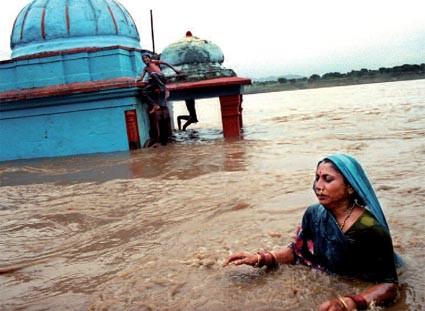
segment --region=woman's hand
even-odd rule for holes
[[[231,263],[233,263],[233,265],[240,265],[244,264],[254,266],[258,264],[259,260],[258,256],[259,255],[246,252],[242,252],[240,253],[234,254],[230,256],[223,262],[222,266],[226,266]]]
[[[356,298],[359,305],[359,309],[366,309],[368,304],[373,301],[374,301],[376,305],[380,305],[386,302],[392,301],[397,297],[398,289],[398,285],[395,283],[381,283],[371,287],[367,289],[363,292],[361,294],[327,301],[320,306],[319,311],[338,311],[336,310],[344,311],[346,310],[351,311],[356,309],[356,304],[355,300]],[[343,299],[347,307],[344,306],[340,299]]]
[[[339,299],[335,299],[324,302],[319,308],[319,311],[349,311],[356,310],[356,305],[354,301],[351,298],[347,297],[342,297]],[[341,299],[345,302],[345,306],[343,303],[340,299]]]

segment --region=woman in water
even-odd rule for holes
[[[316,175],[313,187],[319,202],[309,207],[303,216],[302,225],[299,229],[295,241],[286,248],[278,252],[258,253],[252,254],[245,252],[235,254],[226,259],[222,266],[230,264],[239,265],[245,264],[257,267],[267,266],[272,267],[281,264],[304,264],[316,269],[343,276],[359,278],[375,284],[359,294],[350,294],[324,302],[320,307],[319,311],[354,310],[365,310],[373,301],[377,306],[395,300],[398,290],[398,283],[396,267],[401,265],[401,259],[394,253],[392,241],[388,226],[379,202],[367,177],[360,164],[353,158],[347,155],[339,154],[328,156],[319,162],[316,171]]]

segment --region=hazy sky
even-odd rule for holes
[[[169,44],[183,37],[187,30],[191,30],[193,35],[213,41],[221,48],[225,56],[224,66],[235,70],[239,76],[256,77],[275,75],[298,74],[308,76],[315,73],[321,74],[334,71],[346,72],[363,68],[374,69],[399,65],[425,63],[425,0],[297,0],[242,1],[222,0],[205,1],[199,0],[150,0],[120,0],[135,20],[141,39],[141,46],[145,49],[152,49],[150,22],[150,10],[153,9],[156,51],[160,52]],[[9,46],[13,23],[20,10],[30,1],[25,0],[2,1],[0,13],[0,59],[9,59],[11,52]]]

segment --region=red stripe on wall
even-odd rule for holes
[[[75,48],[64,50],[44,52],[28,55],[19,56],[12,59],[6,60],[0,60],[0,64],[11,63],[16,61],[30,59],[34,59],[48,57],[60,55],[64,55],[80,53],[84,52],[91,53],[102,51],[117,49],[120,49],[132,52],[133,51],[139,52],[143,54],[148,52],[149,53],[153,53],[152,51],[141,49],[125,47],[126,46],[114,45],[116,46],[111,46],[95,48]]]
[[[70,33],[70,24],[69,11],[69,7],[67,4],[66,9],[66,18],[67,30],[69,36]]]
[[[43,11],[41,21],[41,30],[43,39],[47,38],[46,37],[45,28],[45,17],[46,9],[43,9]]]
[[[35,98],[58,96],[86,93],[112,89],[127,88],[141,88],[145,86],[147,82],[140,82],[137,78],[129,77],[120,77],[111,79],[96,81],[78,82],[67,84],[56,85],[45,87],[6,91],[7,92],[0,92],[0,103],[21,100],[27,100]],[[185,91],[193,89],[206,89],[210,88],[220,90],[221,87],[233,85],[246,85],[251,84],[251,80],[247,78],[237,77],[225,77],[206,80],[189,82],[182,82],[171,84],[167,84],[167,88],[170,92],[179,91]]]
[[[25,13],[23,21],[21,25],[20,38],[21,41],[23,37],[23,32],[25,23],[29,10],[28,8],[27,11]]]
[[[116,21],[113,13],[109,5],[107,5],[109,11],[113,21],[116,32],[117,35],[118,33],[118,29]]]

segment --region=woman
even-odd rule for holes
[[[398,285],[396,266],[401,266],[401,259],[394,253],[389,229],[382,210],[370,183],[360,164],[353,158],[347,155],[340,154],[327,157],[318,163],[313,189],[320,203],[309,207],[303,216],[302,225],[298,232],[296,240],[286,248],[278,252],[252,254],[244,252],[232,255],[224,261],[223,266],[230,264],[238,265],[245,264],[258,267],[300,263],[331,273],[335,273],[344,276],[360,278],[376,284],[359,294],[348,295],[324,302],[320,307],[319,311],[352,310],[365,310],[372,301],[377,305],[392,301],[397,297]]]

